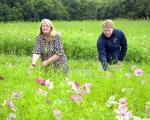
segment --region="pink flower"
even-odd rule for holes
[[[92,86],[90,83],[86,83],[83,87],[84,87],[86,93],[90,93],[90,90]]]
[[[46,80],[43,80],[39,83],[43,86],[47,85],[46,84]]]
[[[85,95],[85,91],[81,89],[78,89],[77,94],[81,96],[84,96]]]
[[[43,86],[47,85],[46,84],[46,80],[43,79],[39,77],[40,78],[36,78],[35,80],[36,82],[41,84]]]
[[[35,80],[37,83],[41,83],[42,79],[43,78],[38,77],[40,78],[36,78]]]
[[[77,103],[78,104],[80,104],[83,100],[84,99],[80,96],[78,96],[72,95],[71,98],[71,100]]]
[[[119,107],[121,108],[126,106],[127,104],[127,100],[124,98],[120,98],[119,103]]]
[[[15,105],[14,105],[12,100],[11,99],[8,103],[8,107],[14,111],[16,111],[16,109]]]
[[[2,76],[0,76],[0,80],[4,80],[4,77]]]
[[[75,82],[74,81],[71,85],[73,90],[75,91],[73,92],[77,92],[80,85],[79,83]]]
[[[134,72],[135,75],[138,76],[142,76],[143,75],[143,71],[140,69],[136,69]]]
[[[59,120],[61,120],[62,114],[61,110],[57,109],[54,109],[53,111],[53,115]]]
[[[128,108],[126,107],[124,108],[119,108],[118,110],[114,110],[117,115],[116,118],[119,120],[129,120],[132,116],[132,115],[129,111],[128,113]]]
[[[17,91],[15,89],[12,93],[12,96],[16,98],[18,98],[22,96],[22,92],[21,91]]]
[[[74,82],[77,88],[80,87],[80,83],[78,82]]]

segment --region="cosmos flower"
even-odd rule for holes
[[[4,106],[8,103],[7,102],[6,100],[3,100],[2,106]]]
[[[43,86],[47,85],[46,84],[46,80],[43,80],[39,83]]]
[[[16,118],[16,114],[15,113],[11,113],[7,116],[6,120],[12,120]]]
[[[15,105],[14,105],[12,100],[9,100],[8,103],[8,107],[15,112],[16,112],[16,108]]]
[[[80,96],[71,95],[73,96],[70,97],[72,101],[77,102],[75,103],[80,104],[83,100],[84,99]]]
[[[127,104],[127,100],[124,98],[120,98],[119,103],[119,107],[121,108],[126,106]]]
[[[42,78],[39,77],[34,80],[38,83],[41,83],[42,82]]]
[[[18,98],[22,96],[22,92],[20,91],[15,90],[12,92],[12,95],[14,98]]]
[[[108,100],[105,102],[105,106],[109,108],[111,108],[113,105],[118,104],[118,103],[119,102],[115,101],[115,97],[114,96],[110,96]]]
[[[134,70],[138,68],[136,67],[138,66],[134,65],[131,67],[133,71]]]
[[[73,90],[75,91],[73,92],[77,92],[79,87],[80,87],[80,83],[76,82],[73,82],[71,85]]]
[[[90,83],[87,83],[83,86],[86,93],[90,93],[90,90],[92,86]]]
[[[58,100],[54,100],[53,103],[54,105],[58,104],[62,104],[62,99],[56,99]]]
[[[138,76],[142,76],[143,75],[143,71],[140,69],[136,69],[134,72],[135,75]]]
[[[129,120],[132,116],[131,112],[128,112],[128,108],[126,107],[122,108],[118,108],[118,110],[114,110],[114,111],[117,115],[116,116],[117,120]]]
[[[57,118],[55,119],[61,120],[62,115],[62,111],[58,109],[54,109],[53,111],[53,115]]]
[[[39,88],[37,91],[37,94],[41,94],[43,96],[47,96],[48,93],[46,91]]]
[[[45,84],[49,90],[52,90],[54,85],[52,84],[54,83],[49,80],[46,80]]]

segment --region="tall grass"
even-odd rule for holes
[[[66,53],[68,58],[79,59],[96,59],[97,57],[97,53],[96,44],[98,37],[100,34],[102,30],[101,29],[101,21],[54,21],[54,26],[56,30],[61,32],[65,50]],[[0,23],[0,27],[3,29],[0,29],[0,52],[3,53],[24,55],[25,54],[30,55],[32,51],[35,40],[35,37],[38,32],[39,28],[39,22],[15,22],[11,23]],[[150,49],[150,37],[149,39],[150,33],[150,26],[150,21],[148,20],[141,20],[137,21],[127,20],[122,19],[120,20],[114,20],[115,26],[115,28],[118,28],[122,30],[125,34],[127,38],[128,42],[128,50],[126,59],[129,60],[133,60],[137,62],[144,60],[145,61],[149,61],[150,59],[150,53],[148,52]]]
[[[7,115],[13,111],[7,106],[2,107],[3,100],[8,100],[14,90],[22,91],[23,96],[17,100],[13,99],[14,104],[16,107],[16,120],[54,120],[55,118],[52,111],[55,109],[60,109],[62,112],[62,119],[65,120],[115,120],[115,114],[114,112],[115,106],[108,108],[104,105],[110,96],[115,96],[118,101],[121,98],[126,98],[128,101],[128,107],[134,116],[138,116],[142,118],[149,118],[150,114],[145,110],[145,102],[150,101],[150,93],[149,95],[150,87],[149,88],[150,81],[150,71],[149,64],[141,63],[143,64],[128,63],[124,63],[123,67],[119,68],[115,66],[111,71],[111,76],[109,77],[107,73],[99,72],[97,65],[97,61],[82,61],[70,60],[69,63],[70,69],[69,76],[69,80],[78,82],[82,85],[86,83],[92,83],[91,93],[85,96],[83,102],[79,104],[74,103],[70,98],[71,95],[74,94],[72,90],[70,85],[66,82],[61,74],[54,74],[53,71],[46,72],[40,67],[40,63],[38,63],[38,66],[32,71],[32,75],[28,73],[28,69],[30,65],[31,61],[31,57],[23,57],[0,55],[0,75],[4,77],[4,80],[0,81],[0,119],[2,120],[6,119]],[[50,79],[54,84],[54,89],[48,92],[48,96],[44,97],[36,93],[38,88],[41,88],[47,90],[45,87],[40,85],[35,82],[35,78],[39,77],[39,76],[45,79]],[[143,70],[144,72],[143,76],[138,77],[134,75],[134,71],[131,67],[135,65]],[[122,92],[123,88],[129,89],[129,91]],[[130,75],[129,79],[126,74]],[[51,103],[47,103],[48,99]]]

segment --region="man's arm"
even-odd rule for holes
[[[101,37],[100,36],[97,42],[97,44],[98,56],[99,60],[101,63],[105,72],[106,71],[108,70],[108,65],[106,57],[106,52],[104,42],[103,42]]]
[[[121,51],[119,57],[119,61],[123,61],[127,51],[127,41],[125,36],[123,32],[122,32],[120,37],[120,41]]]

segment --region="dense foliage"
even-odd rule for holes
[[[132,18],[136,19],[143,18],[148,18],[149,20],[150,14],[150,4],[149,0],[104,0],[106,1],[100,0],[1,0],[0,3],[0,21],[8,21],[29,20],[33,21],[40,20],[44,18],[46,18],[58,20],[75,20],[96,19],[117,18]]]

